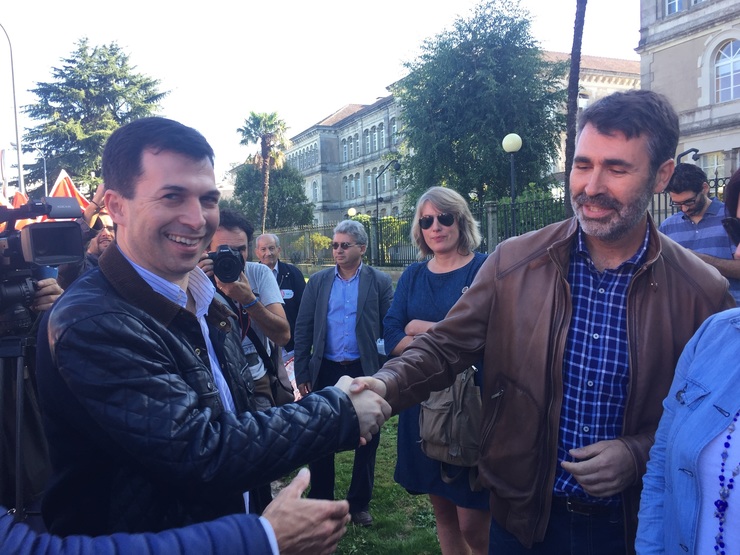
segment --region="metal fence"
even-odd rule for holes
[[[483,252],[492,252],[498,243],[512,236],[536,230],[565,218],[565,201],[562,195],[544,199],[514,202],[513,212],[510,202],[486,202],[481,217],[481,232],[483,240],[479,250]],[[416,261],[417,249],[410,236],[413,214],[375,218],[362,216],[358,219],[365,227],[369,240],[365,261],[373,266],[404,267]],[[336,222],[326,224],[269,230],[279,236],[283,258],[297,264],[323,265],[333,263],[331,243]],[[670,206],[670,197],[665,193],[654,195],[649,209],[657,225],[677,210]],[[727,178],[710,179],[710,194],[721,199]]]

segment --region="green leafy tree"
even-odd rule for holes
[[[570,196],[570,185],[569,178],[574,156],[577,118],[579,87],[581,48],[587,0],[576,0],[576,10],[567,92],[566,138],[565,147],[565,209],[568,216],[573,216],[573,210],[568,200]]]
[[[469,19],[457,19],[451,29],[425,41],[418,58],[405,64],[410,74],[391,87],[402,106],[407,154],[402,153],[403,183],[408,183],[408,204],[413,205],[420,194],[433,184],[452,187],[477,206],[476,214],[481,217],[484,200],[500,198],[510,192],[510,169],[508,155],[502,150],[501,139],[510,132],[517,132],[523,138],[523,146],[516,159],[517,181],[520,186],[548,175],[557,154],[564,121],[562,114],[565,92],[562,81],[566,66],[547,62],[531,33],[529,14],[514,0],[490,0],[477,6]]]
[[[33,119],[42,122],[30,128],[24,137],[24,150],[29,152],[38,149],[45,154],[50,185],[61,169],[65,169],[73,179],[89,185],[99,182],[102,153],[105,142],[114,130],[130,121],[155,114],[167,93],[159,90],[160,81],[136,72],[136,67],[131,65],[127,54],[115,43],[92,47],[84,37],[68,58],[63,58],[61,67],[52,68],[53,81],[37,83],[32,91],[38,98],[38,102],[24,107],[24,111]],[[43,183],[43,160],[25,166],[30,169],[25,178],[30,183]],[[91,172],[95,172],[96,178],[91,177]]]
[[[313,219],[313,204],[309,202],[304,190],[304,180],[301,174],[290,165],[286,165],[271,172],[271,185],[272,193],[265,220],[266,228],[273,229],[310,224]],[[230,205],[242,212],[251,222],[261,222],[263,206],[261,193],[263,189],[263,180],[259,169],[251,164],[246,164],[236,168],[236,181],[234,193]]]
[[[317,232],[311,233],[307,231],[292,243],[291,248],[293,252],[302,253],[301,259],[310,260],[319,260],[323,261],[323,254],[331,248],[332,238]]]
[[[245,121],[245,125],[237,130],[242,136],[241,144],[248,145],[256,143],[260,146],[260,151],[248,160],[260,168],[262,179],[262,193],[261,228],[264,234],[266,227],[268,208],[268,199],[270,184],[270,173],[273,168],[278,169],[284,165],[285,152],[290,143],[287,137],[287,124],[279,118],[277,113],[260,113],[250,112],[249,118]]]

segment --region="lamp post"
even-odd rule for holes
[[[14,110],[15,136],[16,138],[17,158],[18,170],[19,177],[18,181],[19,191],[25,195],[25,186],[23,178],[23,170],[21,160],[22,149],[20,139],[18,123],[18,111],[16,97],[13,55],[12,44],[9,36],[6,30],[2,24],[0,24],[0,29],[2,29],[8,41],[10,56],[11,80],[12,91]]]
[[[400,168],[400,164],[396,158],[381,168],[381,169],[375,179],[375,192],[376,214],[376,227],[375,231],[376,239],[376,248],[378,260],[378,264],[380,261],[380,241],[379,218],[379,201],[382,199],[379,196],[379,190],[378,183],[380,178],[389,167],[393,167],[394,171],[398,171]]]
[[[357,214],[357,210],[353,207],[352,207],[347,210],[347,214],[346,215],[348,218],[352,218]]]
[[[38,148],[34,148],[35,151],[39,153],[42,159],[43,163],[44,186],[45,197],[48,197],[48,190],[47,169],[45,156],[42,150]]]
[[[520,136],[515,133],[507,134],[502,141],[503,150],[510,154],[511,189],[511,212],[512,236],[516,236],[516,210],[515,206],[516,188],[515,165],[515,161],[514,157],[515,153],[519,151],[522,145],[522,140]]]

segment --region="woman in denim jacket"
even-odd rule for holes
[[[717,554],[740,553],[740,410],[740,309],[731,309],[710,317],[688,343],[680,359],[671,389],[664,403],[664,413],[658,428],[643,483],[636,548],[638,554],[668,553]]]

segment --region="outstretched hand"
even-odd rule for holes
[[[346,526],[350,519],[348,501],[334,501],[302,498],[302,494],[309,485],[310,472],[304,467],[298,474],[273,500],[265,509],[262,516],[269,521],[275,534],[281,555],[314,554],[329,554],[335,552],[339,541],[346,531]]]
[[[357,414],[360,430],[360,445],[365,445],[371,441],[373,436],[379,433],[380,429],[383,424],[391,415],[391,407],[384,399],[369,387],[358,387],[352,390],[353,379],[348,376],[342,376],[335,386],[345,392],[349,397]]]
[[[581,459],[574,462],[561,462],[562,468],[573,475],[578,482],[589,495],[600,497],[605,497],[618,494],[636,481],[636,472],[633,458],[625,443],[619,439],[602,441],[580,448],[570,450],[569,454],[575,459]]]

